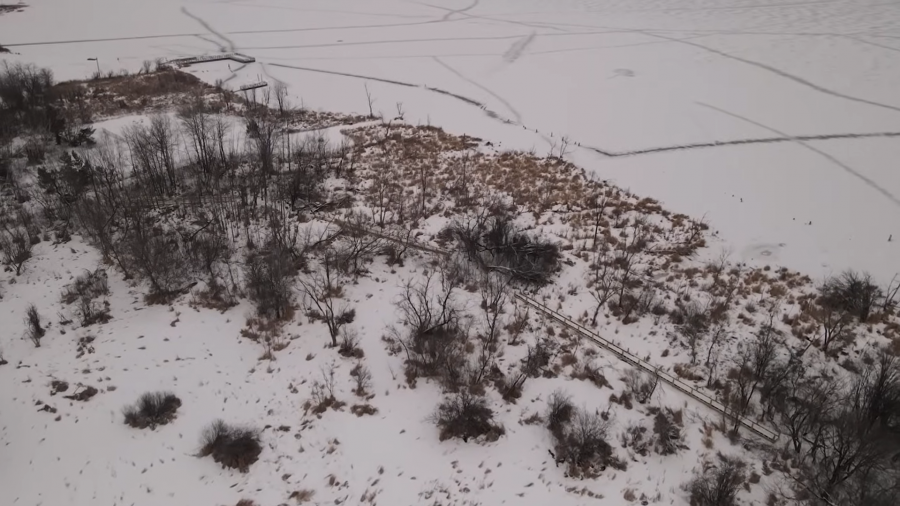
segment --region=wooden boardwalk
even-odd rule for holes
[[[702,389],[696,387],[665,371],[662,367],[654,365],[642,359],[615,343],[606,339],[570,318],[515,290],[514,297],[550,319],[588,339],[620,360],[657,377],[661,381],[707,407],[732,420],[739,422],[741,426],[770,442],[775,442],[779,437],[779,433],[746,417],[736,415],[723,404],[712,397]],[[350,224],[334,219],[333,224],[345,229],[361,232],[425,252],[442,256],[449,256],[452,252],[421,244],[393,235]]]

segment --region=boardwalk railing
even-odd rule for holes
[[[735,421],[739,421],[740,425],[771,442],[778,440],[778,434],[765,426],[731,412],[725,405],[711,397],[704,391],[672,375],[661,368],[641,359],[622,347],[606,339],[566,316],[520,293],[515,293],[514,296],[539,312],[594,342],[594,343],[610,352],[620,360],[657,377],[662,381],[701,403]]]
[[[736,422],[753,433],[771,442],[775,442],[780,437],[778,433],[763,425],[732,412],[726,406],[695,386],[688,383],[662,369],[638,357],[617,344],[602,337],[598,334],[568,317],[523,294],[515,292],[514,297],[562,325],[576,332],[611,353],[620,360],[657,377],[663,382],[713,410]],[[335,220],[333,223],[344,229],[360,232],[400,244],[410,248],[444,256],[451,255],[448,251],[420,244],[410,240]]]
[[[164,63],[165,66],[173,66],[182,67],[194,64],[208,62],[226,60],[230,60],[245,64],[254,62],[256,61],[254,57],[232,52],[233,53],[224,53],[182,58],[169,60]]]

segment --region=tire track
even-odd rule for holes
[[[726,141],[714,141],[702,143],[695,143],[617,152],[585,145],[580,146],[611,158],[632,156],[664,152],[730,146],[736,145],[777,143],[843,139],[886,138],[900,137],[900,132],[876,132],[858,134],[854,133],[844,134],[835,134],[792,136],[775,137],[742,139]],[[780,133],[767,127],[763,127],[776,133]],[[712,107],[705,104],[699,104],[708,107]]]
[[[451,97],[469,105],[477,107],[485,112],[488,116],[504,123],[514,123],[513,121],[505,118],[489,108],[483,102],[439,88],[388,79],[357,74],[319,69],[283,64],[267,62],[259,62],[267,65],[284,68],[353,78],[367,80],[411,88],[416,88]],[[501,101],[504,99],[498,97]]]
[[[438,57],[433,57],[433,60],[446,69],[461,79],[481,89],[501,102],[515,117],[518,124],[522,123],[522,117],[518,111],[506,100],[501,96],[492,91],[486,87],[473,80],[468,78],[449,65],[445,63]]]
[[[894,204],[900,208],[900,199],[871,179],[827,153],[803,141],[808,140],[819,140],[817,139],[806,139],[790,135],[779,131],[750,119],[705,103],[698,102],[698,105],[706,107],[732,117],[765,129],[782,136],[788,141],[793,141],[822,156],[841,168],[884,196]],[[900,136],[900,134],[892,134],[893,137]],[[881,135],[884,137],[889,135]]]
[[[634,30],[648,36],[667,40],[690,46],[733,60],[762,69],[766,71],[810,88],[825,94],[851,101],[868,105],[900,112],[900,107],[882,103],[846,94],[829,89],[802,78],[786,72],[777,68],[752,60],[737,56],[694,42],[683,39],[674,38],[642,30]]]
[[[503,60],[507,63],[511,64],[521,57],[523,53],[536,37],[536,32],[533,32],[524,38],[517,41],[503,54]]]
[[[214,35],[223,41],[227,44],[230,51],[232,52],[236,51],[236,47],[234,43],[227,37],[223,35],[212,27],[206,21],[199,17],[190,13],[186,8],[187,7],[182,7],[181,10],[183,14],[192,19],[196,21],[204,27],[210,33]]]
[[[479,0],[474,0],[471,5],[462,9],[456,10],[451,10],[442,17],[440,21],[449,21],[452,16],[456,14],[461,14],[466,12],[474,8],[479,4]]]

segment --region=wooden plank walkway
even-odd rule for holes
[[[726,406],[701,389],[640,358],[617,344],[604,338],[598,334],[568,317],[515,290],[514,297],[551,319],[591,341],[620,360],[657,377],[664,383],[673,387],[682,393],[730,419],[739,422],[741,426],[770,442],[775,442],[779,437],[779,433],[746,417],[738,416],[730,411]],[[341,228],[361,232],[425,252],[449,257],[451,252],[422,244],[396,236],[356,225],[352,225],[338,220],[332,222]]]

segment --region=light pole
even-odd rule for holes
[[[99,65],[99,59],[95,57],[93,58],[88,58],[87,61],[95,61],[95,62],[97,66],[97,74],[98,78],[100,77],[101,73]]]

